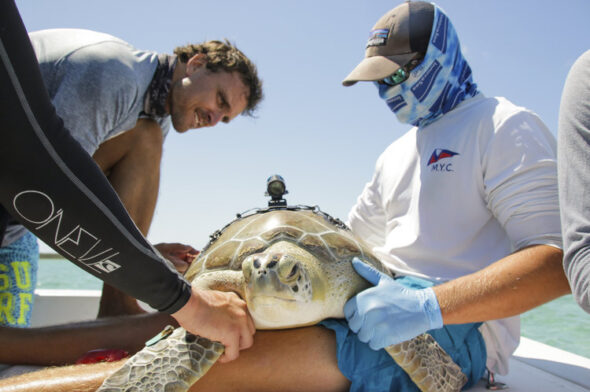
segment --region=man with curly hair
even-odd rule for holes
[[[196,128],[215,126],[219,122],[229,123],[239,114],[252,115],[263,96],[255,65],[230,42],[212,41],[178,47],[172,55],[137,49],[125,41],[107,34],[82,29],[53,29],[34,32],[29,35],[39,63],[43,80],[58,114],[73,137],[94,160],[107,177],[133,220],[143,235],[147,235],[152,219],[158,195],[162,145],[171,125],[180,133]],[[16,289],[18,276],[27,276],[30,288],[34,289],[38,250],[35,237],[15,220],[10,220],[0,241],[0,262],[7,258],[6,265],[14,264],[10,257],[28,261],[27,269],[14,276]],[[98,317],[144,313],[135,299],[105,283]],[[18,298],[28,298],[11,292],[12,303],[4,305],[0,314],[0,325],[26,328],[30,323],[31,301],[19,303]],[[178,271],[183,272],[198,252],[188,245],[172,243],[154,245],[162,255],[173,263]],[[161,320],[156,328],[161,328]],[[48,357],[58,353],[48,353]]]

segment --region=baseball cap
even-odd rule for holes
[[[428,47],[434,16],[434,5],[430,3],[421,1],[407,1],[383,15],[373,27],[366,48],[365,57],[342,82],[344,86],[350,86],[359,81],[371,81],[380,80],[392,74],[419,54],[425,54]]]

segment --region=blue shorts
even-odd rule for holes
[[[24,236],[7,246],[0,248],[0,325],[16,327],[26,327],[30,326],[34,292],[36,286],[39,255],[39,251],[36,237],[28,231]]]
[[[419,390],[406,373],[393,360],[385,350],[374,351],[366,344],[359,341],[356,334],[349,329],[346,320],[328,319],[319,324],[334,331],[336,335],[338,364],[340,371],[352,382],[350,392],[372,391],[412,391],[419,392]],[[485,344],[478,328],[481,323],[469,323],[471,324],[449,325],[429,332],[460,367],[469,380],[463,388],[469,388],[483,377],[486,367],[486,351]],[[418,289],[431,286],[430,282],[424,280],[408,277],[402,277],[397,280],[406,286]]]

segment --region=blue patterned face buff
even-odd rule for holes
[[[457,35],[449,19],[439,8],[435,6],[434,22],[429,44],[426,54],[422,62],[410,72],[409,78],[400,84],[393,86],[383,83],[374,82],[379,90],[379,95],[396,115],[400,122],[422,127],[431,123],[455,107],[464,100],[477,94],[477,86],[473,83],[471,69],[462,55]]]

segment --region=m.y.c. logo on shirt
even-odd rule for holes
[[[428,162],[427,166],[430,166],[431,171],[442,172],[450,172],[454,171],[452,168],[452,162],[448,159],[460,154],[446,149],[436,148],[433,152]]]

